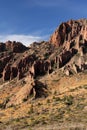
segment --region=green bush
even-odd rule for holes
[[[29,109],[28,114],[32,114],[34,112],[33,105],[31,105],[30,110]]]
[[[47,103],[50,103],[50,99],[47,99]]]
[[[73,98],[70,94],[69,96],[65,96],[64,99],[63,99],[65,104],[68,105],[68,106],[73,104]]]
[[[85,88],[83,89],[87,89],[87,85],[82,86]]]
[[[24,97],[23,102],[25,102],[29,99],[27,98],[25,98]]]

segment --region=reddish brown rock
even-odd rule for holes
[[[43,60],[39,60],[35,62],[34,65],[35,72],[35,76],[38,75],[43,75],[45,71],[44,70],[44,61]]]
[[[75,68],[76,66],[78,72],[83,70],[86,69],[87,55],[87,21],[83,19],[81,20],[71,20],[67,22],[63,23],[59,26],[51,37],[49,42],[45,42],[43,41],[39,43],[34,43],[28,48],[23,45],[19,42],[14,42],[16,41],[10,42],[12,41],[8,41],[5,43],[0,43],[0,76],[1,78],[3,74],[4,75],[3,77],[4,81],[8,79],[13,80],[16,76],[18,79],[19,80],[28,75],[33,78],[37,77],[38,76],[45,75],[46,73],[50,74],[51,73],[55,70],[67,66],[67,72],[68,74],[68,70],[70,74],[70,69],[75,71],[76,72]],[[7,77],[8,70],[10,70],[9,73],[9,78],[5,78]],[[75,63],[75,67],[73,68],[73,63]],[[9,64],[9,67],[6,68],[7,64]],[[71,67],[69,68],[68,69],[68,64]]]
[[[50,73],[52,69],[51,67],[51,63],[48,59],[46,62],[45,60],[44,67],[45,74],[47,71],[48,75]]]
[[[68,77],[70,74],[70,73],[68,69],[66,71],[65,69],[65,73]]]
[[[18,73],[18,69],[15,67],[11,67],[11,69],[10,80],[15,79],[13,78],[17,77]]]
[[[68,39],[68,34],[71,30],[71,27],[66,23],[62,23],[59,27],[54,33],[51,37],[50,39],[50,43],[52,43],[56,45],[56,46],[60,46],[63,45],[64,41]]]
[[[3,72],[3,81],[10,80],[11,70],[10,64],[7,64],[5,67],[5,68]]]
[[[5,50],[5,44],[4,43],[0,43],[0,52],[6,51]]]
[[[21,70],[18,70],[17,80],[18,79],[19,80],[23,78],[23,74]]]
[[[64,66],[68,61],[69,63],[70,58],[71,60],[72,54],[70,51],[64,51],[64,52],[60,54],[59,59],[59,67],[60,67]]]
[[[50,39],[50,43],[57,45],[55,46],[60,46],[64,44],[64,42],[69,41],[70,41],[76,37],[76,35],[77,37],[79,33],[81,33],[79,41],[80,39],[81,41],[81,39],[84,35],[85,40],[86,38],[86,33],[87,35],[86,31],[86,27],[85,26],[85,31],[82,31],[83,26],[84,22],[83,24],[84,19],[82,22],[78,20],[79,21],[71,20],[70,21],[63,23],[59,26],[53,34]]]
[[[78,72],[77,67],[74,63],[73,65],[73,69],[76,74]]]
[[[15,94],[7,104],[6,107],[8,107],[12,105],[16,105],[21,103],[28,99],[29,95],[30,96],[35,84],[34,81],[34,79],[30,77],[26,77],[25,80],[26,84],[16,93],[16,96]],[[34,94],[36,93],[33,93],[33,98],[35,95]]]
[[[22,43],[14,41],[13,42],[9,41],[8,40],[5,44],[6,48],[5,46],[6,50],[9,50],[16,53],[20,53],[23,52],[28,49],[28,48],[23,45]]]
[[[6,65],[12,57],[11,55],[7,56],[6,56],[0,59],[0,73],[2,73]]]

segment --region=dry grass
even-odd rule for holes
[[[65,125],[68,121],[70,123],[77,122],[81,122],[82,124],[86,124],[87,122],[87,79],[87,75],[85,74],[80,73],[80,74],[69,77],[65,76],[59,76],[58,73],[55,74],[47,76],[42,79],[40,79],[40,81],[45,82],[45,80],[48,87],[48,91],[49,95],[47,98],[41,98],[33,100],[28,100],[18,105],[3,109],[0,109],[0,127],[4,126],[3,127],[11,125],[12,128],[17,127],[20,129],[21,129],[25,127],[33,128],[38,126],[39,125],[40,127],[43,126],[57,123],[65,123]],[[20,90],[21,86],[20,87],[18,86],[13,87],[8,85],[6,88],[2,88],[0,92],[0,103],[4,103],[2,102],[8,97],[12,98],[11,97],[13,93],[14,94],[18,91]]]

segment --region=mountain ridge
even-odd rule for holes
[[[50,37],[49,41],[36,42],[32,43],[29,47],[25,47],[22,43],[13,41],[8,41],[5,43],[0,43],[0,110],[2,114],[4,114],[1,118],[1,124],[4,129],[4,121],[6,128],[6,123],[11,124],[13,129],[14,124],[18,126],[18,122],[21,125],[22,118],[28,119],[27,124],[32,128],[32,119],[28,116],[31,116],[33,119],[35,115],[35,121],[39,119],[37,119],[41,114],[46,117],[41,118],[40,124],[43,120],[46,124],[48,118],[48,122],[54,121],[54,119],[58,113],[57,121],[60,121],[64,119],[68,120],[71,115],[74,120],[70,110],[70,116],[68,111],[69,105],[71,110],[73,107],[78,113],[77,108],[76,104],[80,99],[80,97],[84,97],[86,103],[86,92],[87,79],[86,81],[87,73],[87,19],[81,19],[79,20],[70,20],[59,25],[55,32]],[[51,116],[50,110],[55,114]],[[16,119],[17,117],[19,121],[15,124]],[[59,102],[59,106],[55,103],[55,102]],[[50,114],[44,115],[48,111]],[[84,102],[84,108],[87,106]],[[48,105],[46,104],[51,104],[52,108]],[[67,117],[63,115],[67,113]],[[11,121],[9,121],[10,115],[11,117]],[[79,96],[79,99],[77,97],[78,94]],[[81,104],[83,100],[81,99]],[[21,129],[21,127],[16,129]],[[59,107],[61,110],[59,111]],[[58,108],[58,112],[57,114],[57,110]],[[75,114],[74,112],[73,110],[73,114]],[[64,116],[64,118],[62,117],[60,116]],[[11,111],[13,114],[12,116]],[[79,121],[79,115],[78,118]],[[36,123],[39,124],[39,122]],[[36,103],[36,108],[35,106]]]

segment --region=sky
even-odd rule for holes
[[[86,18],[87,16],[87,0],[0,0],[0,42],[4,42],[10,40],[14,41],[19,41],[21,42],[27,46],[31,43],[35,41],[37,41],[48,40],[50,36],[55,30],[61,22],[64,22],[71,19],[75,19]]]

